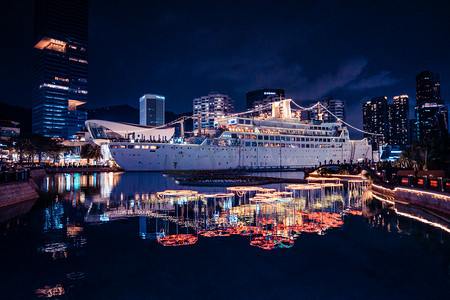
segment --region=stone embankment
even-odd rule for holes
[[[38,188],[35,183],[31,178],[26,181],[20,181],[16,182],[4,183],[0,184],[0,208],[10,205],[16,204],[20,202],[25,201],[36,199],[39,197],[38,192]]]
[[[0,208],[3,208],[7,206],[12,206],[22,202],[28,202],[31,200],[36,200],[39,196],[38,192],[40,188],[35,184],[41,180],[45,177],[46,173],[44,169],[33,169],[28,171],[26,170],[19,170],[18,176],[10,176],[9,180],[5,180],[6,182],[0,183]]]
[[[403,187],[396,187],[392,188],[387,186],[383,186],[379,183],[374,183],[371,188],[374,194],[386,199],[393,201],[399,202],[405,204],[413,205],[430,209],[444,213],[450,215],[450,194],[448,193],[417,188]]]

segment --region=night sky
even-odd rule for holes
[[[442,97],[448,104],[450,96],[450,1],[358,1],[118,1],[92,0],[90,4],[89,59],[89,102],[87,108],[126,104],[137,107],[139,97],[146,93],[158,93],[166,96],[166,109],[179,113],[192,110],[192,99],[216,91],[230,95],[234,100],[237,111],[245,109],[245,92],[261,88],[286,88],[286,96],[304,105],[327,95],[344,100],[347,107],[347,121],[360,127],[362,123],[362,98],[408,94],[415,105],[415,77],[420,71],[429,70],[441,74]],[[31,107],[31,86],[33,34],[33,2],[27,0],[3,2],[0,18],[2,64],[0,82],[0,102]]]

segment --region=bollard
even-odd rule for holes
[[[427,176],[423,176],[423,188],[426,189],[427,189],[428,182],[427,181]]]
[[[438,182],[438,190],[440,191],[444,191],[442,181],[442,177],[439,177],[437,178]]]
[[[412,187],[413,177],[413,175],[408,175],[408,187]]]

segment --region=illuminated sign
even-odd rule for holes
[[[437,103],[426,103],[421,107],[437,107],[438,106]]]
[[[264,95],[276,95],[276,92],[264,92]]]

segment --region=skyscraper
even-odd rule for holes
[[[393,97],[393,104],[389,106],[390,108],[389,117],[390,115],[390,128],[389,139],[388,143],[392,145],[402,146],[403,147],[409,144],[409,99],[408,95],[401,95]]]
[[[33,80],[33,115],[32,126],[33,132],[51,137],[59,137],[67,139],[75,139],[74,134],[83,127],[88,114],[83,110],[79,110],[78,106],[85,104],[88,98],[88,0],[35,0],[34,39]]]
[[[441,102],[440,85],[440,78],[439,74],[436,74],[429,71],[423,71],[416,76],[416,104],[419,105],[425,102]]]
[[[140,116],[139,114],[140,125],[157,126],[161,126],[165,124],[165,97],[160,95],[150,94],[144,94],[139,100],[139,104]]]
[[[246,93],[246,99],[247,109],[251,109],[262,106],[266,104],[285,99],[285,90],[283,89],[261,89],[259,90],[251,91]]]
[[[389,133],[388,126],[388,104],[387,97],[384,96],[380,97],[375,97],[363,104],[363,130],[372,133],[381,134],[384,136],[379,138],[379,142],[385,142],[388,137]],[[366,138],[367,137],[373,138],[371,135],[365,134]],[[373,143],[375,150],[378,145]]]
[[[193,101],[193,116],[200,118],[201,128],[210,128],[214,127],[214,119],[217,117],[221,117],[234,112],[234,104],[232,99],[228,95],[220,94],[216,92],[210,92],[207,96],[203,96],[199,98],[195,98]],[[194,118],[194,125],[193,123],[194,130],[199,128],[198,125],[198,120]]]
[[[416,76],[416,105],[415,109],[417,129],[417,139],[419,141],[443,137],[448,135],[448,110],[441,98],[440,91],[440,84],[439,75],[428,71],[423,71]]]

